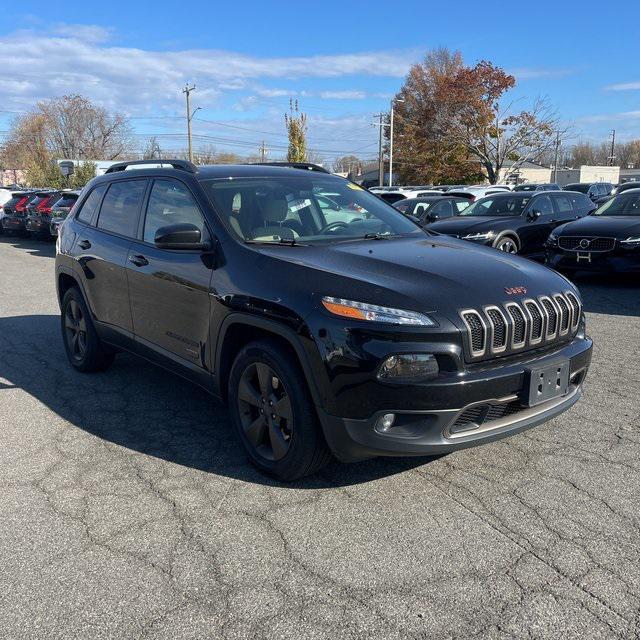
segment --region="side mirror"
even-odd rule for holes
[[[527,217],[529,221],[533,222],[534,221],[538,219],[541,215],[541,211],[537,210],[533,210],[529,212]]]
[[[211,248],[209,242],[202,242],[201,232],[199,228],[192,224],[188,223],[181,223],[166,226],[158,229],[155,234],[154,243],[157,248],[179,250],[203,250]]]

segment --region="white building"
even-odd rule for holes
[[[618,183],[620,179],[620,167],[604,166],[595,166],[583,165],[574,169],[558,169],[556,182],[562,186],[571,183],[583,183],[606,182],[614,184]]]

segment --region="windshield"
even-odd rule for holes
[[[514,194],[512,195],[501,195],[497,197],[490,196],[480,199],[462,211],[459,215],[462,216],[520,216],[530,199],[530,195],[520,194]]]
[[[604,204],[591,214],[595,216],[640,216],[640,192],[628,192],[617,196]]]
[[[385,238],[409,234],[419,235],[424,233],[399,212],[359,186],[345,180],[318,173],[302,172],[300,176],[291,175],[209,180],[201,182],[214,206],[236,236],[247,242],[299,244],[310,244],[362,238]]]

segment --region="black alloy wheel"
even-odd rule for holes
[[[287,454],[291,445],[294,427],[291,400],[285,387],[277,373],[268,365],[262,362],[255,362],[247,366],[241,376],[238,389],[237,402],[241,422],[246,438],[259,456],[270,461],[282,460]]]
[[[64,319],[67,343],[71,357],[77,362],[82,362],[85,358],[87,347],[87,325],[81,308],[76,300],[71,299],[66,307]]]

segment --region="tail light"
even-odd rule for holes
[[[52,198],[50,197],[45,198],[36,206],[36,210],[40,213],[47,215],[51,214],[52,207],[46,205],[51,202]]]
[[[24,212],[25,210],[26,203],[29,197],[25,196],[24,196],[16,203],[15,208],[16,212]]]

